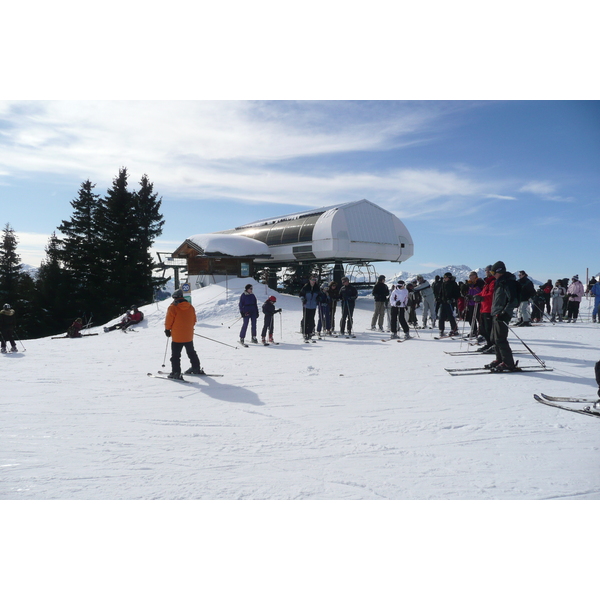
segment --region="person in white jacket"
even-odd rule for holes
[[[392,332],[391,339],[397,339],[398,321],[399,321],[404,333],[404,339],[410,339],[409,331],[409,327],[406,321],[405,314],[405,310],[407,306],[409,294],[405,286],[405,282],[401,280],[397,282],[396,289],[393,290],[390,296],[391,318],[391,330]]]
[[[567,322],[570,323],[571,321],[576,322],[578,317],[579,309],[582,298],[585,292],[583,284],[579,280],[578,274],[572,277],[572,283],[568,286],[567,293],[568,302],[567,309]]]

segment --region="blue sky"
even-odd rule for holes
[[[163,199],[162,210],[167,222],[156,249],[169,252],[190,235],[225,229],[254,220],[320,206],[365,198],[396,214],[407,226],[415,241],[415,255],[400,268],[411,271],[426,271],[453,263],[478,267],[503,259],[511,270],[526,269],[536,280],[600,272],[598,233],[600,222],[600,101],[0,101],[0,190],[2,226],[8,221],[17,233],[22,262],[39,265],[48,236],[72,213],[70,203],[87,177],[97,184],[96,192],[104,194],[121,166],[128,167],[132,187],[145,172]]]

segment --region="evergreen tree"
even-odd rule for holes
[[[57,267],[61,262],[64,269],[62,284],[63,288],[69,286],[69,293],[64,293],[64,301],[68,301],[64,308],[70,312],[85,312],[93,307],[102,289],[104,272],[99,258],[100,242],[98,215],[100,208],[100,196],[92,191],[96,185],[87,180],[81,184],[77,198],[70,203],[74,211],[69,221],[63,220],[58,229],[64,235],[58,247],[55,242],[51,243],[51,254],[47,255],[50,263]]]
[[[73,290],[69,271],[63,267],[61,257],[63,253],[62,243],[53,232],[46,249],[46,258],[42,261],[35,284],[36,289],[35,298],[35,308],[34,313],[36,317],[35,325],[37,336],[53,335],[65,330],[75,317],[73,313],[74,309],[70,300],[72,296]]]
[[[0,242],[0,306],[6,303],[15,304],[19,296],[19,285],[22,267],[20,263],[20,257],[17,253],[18,240],[12,228],[8,222],[2,232],[2,239]]]
[[[155,265],[150,252],[153,242],[162,232],[162,228],[165,222],[160,211],[162,199],[158,199],[158,194],[154,192],[152,184],[145,173],[141,178],[139,191],[134,192],[134,208],[137,224],[137,238],[134,243],[138,252],[136,277],[137,299],[138,303],[150,303],[154,298],[154,290],[166,284],[166,279],[153,277],[153,269]]]

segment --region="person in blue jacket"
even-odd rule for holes
[[[253,288],[252,284],[247,284],[243,293],[241,294],[239,302],[239,309],[243,319],[243,324],[240,333],[240,341],[243,345],[249,322],[251,323],[251,339],[253,343],[258,343],[257,334],[257,320],[259,313],[256,296],[253,293]]]
[[[318,307],[320,294],[320,289],[315,276],[311,276],[310,281],[300,290],[300,296],[303,306],[303,311],[302,332],[305,339],[306,340],[310,339],[314,333],[315,325],[315,314]]]
[[[600,282],[596,282],[590,287],[590,292],[595,298],[595,302],[593,311],[592,316],[592,321],[596,323],[597,319],[600,323],[600,317],[598,316],[600,305]]]

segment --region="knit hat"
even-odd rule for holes
[[[506,273],[506,268],[505,264],[501,261],[498,261],[493,265],[491,270],[495,273],[503,274]]]
[[[579,277],[578,275],[574,275],[572,278],[573,281],[579,281]]]
[[[172,295],[172,298],[175,299],[179,299],[185,297],[183,296],[183,292],[181,289],[177,289]]]
[[[452,273],[448,272],[447,271],[444,275],[444,277],[448,277],[448,278],[452,277]]]

